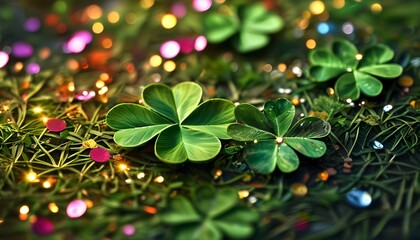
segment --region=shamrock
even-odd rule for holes
[[[248,164],[250,168],[258,172],[265,174],[272,173],[275,169],[275,164],[282,172],[291,172],[297,169],[300,160],[294,150],[308,157],[315,158],[321,157],[326,151],[326,146],[324,142],[312,139],[324,137],[328,135],[331,127],[329,123],[317,117],[309,117],[303,118],[298,121],[290,128],[295,115],[295,107],[286,99],[278,99],[266,101],[262,112],[255,107],[249,104],[241,104],[235,108],[235,116],[238,122],[230,125],[227,130],[229,135],[235,140],[242,141],[253,142],[245,146],[242,156]]]
[[[258,213],[253,209],[241,206],[237,193],[234,189],[226,188],[217,191],[211,186],[202,186],[194,189],[192,195],[192,202],[183,196],[177,196],[172,199],[167,207],[162,212],[159,216],[162,222],[173,226],[174,234],[170,239],[181,240],[187,239],[192,240],[222,240],[224,235],[230,239],[240,239],[249,238],[253,232],[252,224],[258,220]]]
[[[335,86],[335,90],[339,98],[357,100],[360,96],[360,90],[367,96],[376,96],[380,94],[382,90],[382,83],[375,77],[390,78],[394,78],[399,76],[402,72],[402,67],[397,64],[393,64],[385,63],[393,59],[394,53],[390,48],[383,44],[379,44],[366,49],[363,54],[359,54],[355,46],[347,40],[338,40],[332,43],[331,49],[316,49],[310,52],[309,56],[309,60],[312,65],[309,70],[309,74],[317,81],[323,82],[339,76]]]
[[[259,3],[235,9],[228,9],[226,8],[216,13],[210,13],[204,20],[205,35],[210,43],[220,43],[226,40],[236,34],[234,41],[234,46],[241,52],[249,52],[260,48],[268,44],[269,40],[267,34],[279,31],[283,26],[283,21],[279,16],[266,10],[263,4]]]
[[[109,126],[117,131],[114,136],[114,141],[118,144],[124,147],[135,147],[143,144],[157,136],[154,149],[157,157],[161,160],[170,163],[181,163],[188,159],[192,161],[202,161],[210,159],[216,156],[222,147],[219,139],[230,139],[226,131],[228,124],[234,122],[234,104],[229,101],[221,99],[210,99],[198,105],[201,99],[202,93],[202,89],[198,84],[191,82],[185,82],[176,85],[172,89],[166,85],[158,83],[149,85],[145,87],[142,93],[142,98],[146,106],[142,106],[137,104],[123,103],[115,106],[107,113],[106,121]]]

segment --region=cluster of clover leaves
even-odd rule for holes
[[[235,116],[238,122],[228,126],[228,134],[235,140],[249,142],[242,152],[242,156],[248,164],[250,168],[257,172],[265,174],[273,172],[276,166],[283,172],[291,172],[297,169],[299,165],[299,158],[295,151],[311,158],[318,158],[325,154],[327,149],[325,143],[312,138],[321,138],[326,136],[330,133],[331,127],[329,123],[317,117],[306,117],[299,120],[291,127],[295,114],[295,107],[288,99],[278,99],[276,100],[269,100],[264,104],[264,108],[262,112],[257,108],[249,104],[241,104],[235,108]]]
[[[206,239],[219,240],[227,238],[232,239],[242,239],[249,238],[253,233],[253,225],[259,218],[258,214],[255,209],[242,206],[237,193],[233,188],[225,188],[216,190],[211,186],[201,186],[192,189],[192,199],[190,200],[183,196],[177,196],[171,199],[168,206],[158,215],[163,223],[171,226],[172,232],[171,239],[180,240],[188,239],[195,240],[202,240]]]
[[[366,49],[363,53],[359,53],[356,47],[349,41],[342,39],[333,42],[329,48],[318,48],[311,51],[309,55],[309,59],[311,66],[309,70],[310,76],[316,81],[323,82],[338,77],[335,86],[335,91],[339,98],[357,100],[360,96],[360,92],[367,96],[377,96],[382,92],[383,85],[376,77],[385,78],[394,78],[400,76],[402,72],[402,68],[399,64],[387,63],[394,57],[394,51],[387,46],[382,44],[375,45]]]
[[[330,131],[329,123],[317,117],[308,117],[301,119],[291,128],[290,127],[295,116],[295,107],[286,99],[269,100],[265,104],[262,112],[250,104],[240,104],[236,108],[232,102],[221,99],[210,99],[198,105],[201,99],[202,89],[198,84],[191,82],[183,82],[171,88],[161,83],[151,84],[144,88],[142,95],[145,106],[137,104],[122,103],[112,108],[107,114],[106,121],[109,126],[117,131],[114,135],[114,141],[124,147],[135,147],[143,144],[157,136],[155,144],[155,154],[160,160],[170,163],[180,163],[187,160],[196,161],[204,161],[214,158],[219,152],[221,148],[221,143],[219,139],[233,139],[239,141],[248,142],[242,153],[243,158],[254,171],[265,174],[274,172],[276,164],[282,172],[290,172],[296,170],[299,164],[298,155],[293,151],[295,150],[308,157],[315,158],[322,156],[326,150],[326,145],[321,141],[313,139],[325,137]]]
[[[220,43],[232,37],[234,46],[239,52],[249,52],[265,46],[269,41],[269,36],[266,34],[274,33],[280,30],[284,24],[281,18],[277,15],[266,10],[266,9],[262,3],[252,4],[253,5],[242,6],[238,8],[220,9],[220,11],[208,14],[204,20],[204,28],[205,34],[209,42],[214,43]]]
[[[143,144],[157,136],[154,150],[157,157],[164,162],[173,163],[181,163],[188,159],[192,161],[204,161],[215,157],[219,152],[221,148],[221,143],[219,139],[229,139],[226,130],[229,124],[234,121],[234,110],[235,106],[232,102],[222,99],[211,99],[206,101],[199,105],[202,95],[202,89],[198,84],[191,82],[186,82],[175,85],[172,89],[166,85],[158,83],[149,85],[145,87],[142,93],[142,98],[145,106],[137,104],[125,103],[119,104],[115,106],[107,113],[106,121],[109,126],[117,131],[114,135],[114,141],[119,145],[125,147],[135,147]]]

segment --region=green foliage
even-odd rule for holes
[[[286,99],[268,100],[264,106],[264,110],[261,112],[255,107],[249,104],[241,104],[235,110],[235,116],[238,122],[228,126],[228,133],[234,140],[250,142],[254,142],[246,146],[243,152],[243,157],[247,162],[251,169],[264,174],[270,173],[274,171],[276,165],[282,172],[291,172],[297,169],[299,165],[299,160],[298,155],[293,151],[295,150],[308,157],[313,158],[321,157],[326,151],[326,145],[322,141],[311,139],[324,137],[328,135],[330,131],[330,124],[322,119],[315,117],[307,117],[299,120],[290,128],[295,115],[295,107]]]
[[[360,56],[358,51],[352,43],[346,40],[338,40],[333,43],[329,49],[327,48],[316,49],[310,52],[309,56],[309,60],[311,64],[309,71],[310,76],[316,81],[323,82],[338,77],[337,81],[335,85],[335,90],[339,98],[357,100],[360,96],[360,92],[367,96],[376,96],[380,94],[383,88],[382,83],[376,78],[395,78],[402,74],[402,67],[397,64],[387,63],[394,57],[394,52],[388,46],[381,44],[375,45],[365,50]]]
[[[198,84],[191,82],[183,82],[171,88],[163,84],[152,84],[146,87],[142,93],[142,98],[146,106],[126,103],[119,104],[111,109],[107,114],[106,121],[109,126],[117,131],[114,136],[115,142],[124,147],[135,147],[144,144],[156,136],[155,149],[156,156],[163,161],[170,163],[181,163],[188,159],[192,161],[201,161],[208,160],[216,156],[222,147],[219,139],[229,139],[226,130],[228,125],[234,121],[234,104],[229,101],[221,99],[210,99],[198,105],[201,99],[202,93],[202,89]]]
[[[278,32],[283,26],[283,21],[279,16],[266,10],[263,4],[259,3],[241,7],[239,9],[231,8],[231,11],[216,12],[208,15],[204,20],[204,24],[205,34],[209,42],[214,43],[220,43],[235,35],[234,40],[233,38],[235,48],[240,52],[249,52],[261,48],[268,44],[269,40],[268,34]]]
[[[181,240],[185,239],[198,240],[212,240],[225,239],[222,237],[227,237],[230,239],[242,239],[250,237],[253,232],[253,228],[252,224],[258,220],[258,214],[254,209],[241,206],[237,193],[234,189],[228,188],[221,189],[216,191],[212,186],[201,186],[193,189],[191,202],[185,196],[177,196],[172,199],[168,205],[159,216],[162,222],[173,226],[174,234],[170,239]]]

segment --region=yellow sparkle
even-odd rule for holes
[[[47,180],[48,181],[44,181],[42,185],[43,187],[44,188],[49,189],[47,188],[51,188],[52,184],[51,182]]]
[[[283,63],[282,63],[278,65],[277,68],[280,72],[285,72],[287,68],[287,65]]]
[[[49,119],[48,117],[42,117],[42,121],[43,123],[47,123]]]
[[[308,39],[306,42],[306,47],[309,49],[314,49],[316,46],[316,41],[313,39]]]
[[[162,58],[158,55],[154,55],[150,57],[149,62],[150,66],[155,67],[157,67],[161,65],[162,63]]]
[[[86,14],[87,14],[89,18],[94,20],[100,18],[102,15],[102,11],[101,7],[100,7],[97,5],[90,5],[86,10]]]
[[[95,34],[99,34],[103,32],[104,31],[104,27],[102,23],[98,22],[94,23],[92,26],[92,30]]]
[[[335,92],[336,91],[332,88],[327,88],[327,92],[329,96],[334,96]]]
[[[356,54],[355,58],[358,60],[361,60],[363,57],[363,55],[361,54]]]
[[[99,81],[96,81],[95,85],[97,88],[101,88],[105,86],[105,82],[101,80],[97,80]]]
[[[73,82],[70,82],[68,85],[68,91],[72,92],[75,91],[75,86]]]
[[[107,37],[108,38],[104,38],[102,41],[102,44],[103,48],[108,49],[112,47],[113,43],[112,39]]]
[[[137,178],[140,179],[144,178],[145,177],[145,173],[143,172],[141,172],[137,174]]]
[[[343,8],[345,5],[345,0],[333,0],[333,6],[338,9]]]
[[[0,224],[4,223],[4,219],[0,217]]]
[[[87,208],[92,208],[93,206],[93,201],[89,200],[91,199],[87,199],[83,201],[86,203]]]
[[[99,77],[101,79],[99,80],[107,81],[109,78],[109,74],[105,73],[101,73]]]
[[[224,172],[220,169],[218,169],[214,172],[214,176],[216,177],[220,177],[223,173]]]
[[[17,73],[18,72],[22,70],[24,66],[22,62],[17,62],[14,67],[14,69]]]
[[[140,3],[141,7],[146,8],[144,9],[148,9],[150,8],[154,5],[155,1],[153,0],[141,0]]]
[[[170,60],[168,61],[166,61],[163,66],[164,70],[168,72],[173,72],[176,68],[176,63]]]
[[[292,102],[292,104],[296,106],[300,104],[300,102],[299,98],[295,97],[294,97],[291,102]]]
[[[377,3],[375,3],[371,5],[371,11],[375,13],[378,13],[382,11],[382,7],[381,4]]]
[[[37,180],[37,174],[35,172],[31,171],[32,172],[27,173],[26,177],[27,181],[32,182],[37,182],[38,178]]]
[[[171,29],[176,26],[177,22],[177,18],[172,14],[166,14],[162,17],[161,21],[161,25],[166,29]]]
[[[126,164],[122,163],[121,162],[118,166],[119,170],[123,171],[128,170],[128,166]]]
[[[309,10],[310,10],[312,14],[317,15],[318,15],[324,12],[325,8],[325,6],[323,2],[318,0],[317,0],[315,1],[314,1],[310,3]]]
[[[36,107],[33,109],[34,113],[40,113],[44,110],[40,107]]]
[[[164,177],[163,176],[159,176],[155,178],[154,181],[154,182],[159,183],[163,183],[164,181]]]
[[[101,88],[98,92],[99,95],[103,95],[104,94],[108,91],[108,87],[106,86],[105,86]]]
[[[30,210],[28,206],[26,205],[22,205],[19,210],[19,213],[22,214],[28,214]]]
[[[116,23],[120,20],[120,16],[118,12],[114,11],[112,11],[108,14],[107,18],[110,23]]]
[[[56,203],[52,202],[48,204],[48,209],[53,213],[57,213],[59,210],[59,208]]]
[[[249,191],[247,190],[242,190],[238,192],[239,198],[241,199],[245,198],[249,196]]]

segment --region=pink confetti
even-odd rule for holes
[[[194,46],[195,50],[199,52],[204,50],[206,48],[207,44],[207,38],[206,40],[205,36],[199,36],[195,39]]]
[[[181,48],[178,42],[171,40],[162,44],[160,48],[160,52],[163,57],[169,59],[176,57],[179,53],[181,49]]]
[[[79,200],[74,200],[69,203],[66,209],[67,216],[70,218],[77,218],[81,217],[85,213],[87,209],[87,205],[85,201],[78,199]]]
[[[0,51],[0,69],[4,67],[8,62],[9,60],[9,56],[6,52],[2,51]]]
[[[54,231],[54,226],[52,221],[46,218],[42,217],[36,217],[36,220],[33,222],[31,227],[33,232],[38,235],[41,236],[46,236],[50,234]]]
[[[100,148],[94,148],[90,150],[90,156],[94,161],[99,162],[105,162],[109,160],[110,158],[110,154],[106,149]]]
[[[207,11],[212,5],[212,0],[193,0],[193,7],[196,11],[201,12]]]
[[[66,122],[64,120],[58,119],[48,119],[47,123],[46,121],[46,126],[49,131],[54,132],[59,132],[63,131],[66,127]]]

